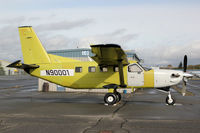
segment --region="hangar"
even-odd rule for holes
[[[91,51],[91,49],[87,48],[78,48],[76,49],[58,50],[54,50],[46,51],[50,54],[52,54],[60,56],[67,57],[78,60],[85,61],[90,61],[93,59],[89,58],[94,55]],[[42,79],[39,79],[38,84],[38,90],[41,91],[56,91],[73,92],[105,92],[109,91],[106,89],[75,89],[67,88],[57,85],[53,83],[51,83]],[[142,60],[139,58],[134,50],[125,50],[125,52],[127,56],[128,60],[135,60],[139,62]],[[124,91],[124,90],[128,93],[132,92],[132,90],[130,89],[125,89],[120,91]]]
[[[50,54],[58,55],[59,56],[68,57],[70,58],[79,60],[84,61],[90,61],[90,58],[88,58],[94,55],[91,51],[91,49],[87,48],[76,48],[78,49],[74,49],[60,50],[56,50],[46,51]],[[125,50],[125,52],[128,58],[128,60],[135,60],[139,62],[142,60],[137,56],[137,55],[134,50]]]

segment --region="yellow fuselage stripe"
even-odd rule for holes
[[[119,72],[115,72],[114,73],[113,66],[109,66],[107,72],[101,72],[99,67],[97,63],[95,62],[69,62],[65,63],[59,63],[41,64],[37,64],[41,67],[30,72],[31,75],[41,78],[60,85],[71,88],[80,88],[103,88],[104,85],[113,84],[115,84],[119,85],[120,83],[119,76]],[[63,69],[74,69],[74,71],[75,71],[75,67],[82,67],[82,72],[78,72],[74,72],[74,76],[41,76],[40,73],[41,70]],[[152,70],[148,71],[144,71],[144,85],[142,86],[127,86],[127,88],[141,88],[143,87],[148,88],[154,87],[154,72],[155,71]],[[127,80],[127,66],[123,66],[124,77],[124,81],[126,85],[128,85]],[[91,66],[95,66],[97,71],[93,72],[88,72],[88,67]]]

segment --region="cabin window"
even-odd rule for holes
[[[114,72],[118,72],[119,71],[119,67],[115,67],[113,68]]]
[[[91,72],[95,72],[96,71],[96,67],[94,66],[92,66],[88,68],[88,71]]]
[[[100,72],[108,72],[108,68],[106,67],[100,67]]]
[[[128,67],[128,72],[142,72],[142,70],[138,65],[134,64],[129,66]]]
[[[78,73],[82,72],[82,67],[75,67],[75,72],[80,72]]]

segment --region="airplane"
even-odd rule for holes
[[[91,49],[94,56],[92,57],[93,61],[89,61],[87,62],[59,56],[47,53],[36,34],[31,26],[22,26],[18,28],[19,30],[20,39],[24,62],[22,64],[21,60],[15,61],[6,67],[11,67],[23,69],[26,72],[31,75],[51,82],[61,86],[66,87],[77,89],[86,89],[95,88],[100,89],[104,88],[109,89],[113,89],[113,92],[105,94],[104,98],[104,102],[108,105],[113,105],[120,102],[121,98],[121,94],[116,89],[123,88],[154,88],[168,92],[166,99],[166,103],[169,105],[174,105],[175,101],[170,92],[170,87],[178,84],[181,82],[183,82],[182,94],[185,95],[186,91],[186,85],[187,79],[193,76],[190,74],[186,73],[187,65],[187,57],[185,54],[184,61],[184,71],[172,70],[155,69],[143,67],[141,64],[135,61],[128,61],[125,53],[120,45],[114,44],[103,44],[91,45]]]

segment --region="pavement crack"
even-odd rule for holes
[[[82,132],[85,133],[91,129],[95,127],[102,121],[103,117],[102,117],[100,118],[99,118],[95,124],[87,128]]]
[[[116,113],[121,109],[128,103],[128,99],[133,95],[131,94],[127,94],[129,95],[125,95],[124,99],[125,97],[125,100],[123,100],[123,104],[117,108],[117,109],[113,111],[112,116],[112,118],[114,118]]]
[[[130,133],[130,131],[128,129],[124,128],[124,126],[128,121],[126,118],[121,124],[120,128],[125,131],[125,132]]]
[[[0,120],[0,132],[1,132],[5,131],[8,127],[5,121],[4,120]]]
[[[112,119],[114,117],[116,113],[126,105],[128,101],[124,101],[124,103],[115,110],[114,111],[112,114]]]

